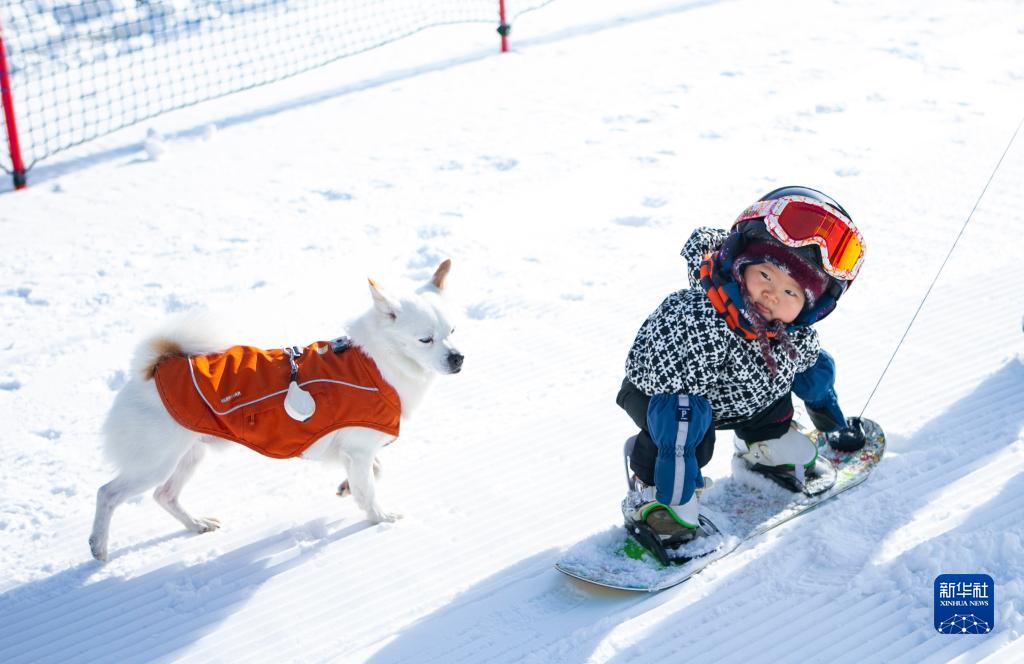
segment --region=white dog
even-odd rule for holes
[[[442,294],[451,261],[443,261],[427,284],[406,297],[394,298],[370,281],[373,307],[350,324],[348,333],[352,348],[343,352],[369,358],[377,366],[380,392],[390,394],[397,410],[393,431],[387,427],[343,426],[314,439],[300,454],[301,458],[342,461],[347,471],[347,486],[370,522],[394,521],[399,515],[385,511],[377,500],[374,481],[377,451],[397,437],[397,413],[403,418],[417,407],[436,375],[458,373],[464,360],[449,338],[455,330],[443,309]],[[154,499],[192,532],[203,533],[220,527],[217,519],[192,517],[178,502],[178,496],[204,454],[205,446],[217,440],[208,428],[186,429],[170,411],[154,377],[163,362],[173,360],[195,374],[199,356],[221,350],[208,340],[198,339],[194,329],[184,329],[151,338],[140,346],[133,361],[131,377],[115,400],[104,427],[106,454],[117,466],[120,474],[98,490],[95,520],[89,543],[94,558],[107,560],[110,521],[115,508],[126,500],[155,486]],[[296,363],[292,361],[291,383],[283,405],[280,390],[265,398],[261,406],[275,418],[283,420],[281,405],[291,418],[302,422],[319,405],[321,416],[332,411],[339,397],[317,403],[296,384]],[[334,357],[330,350],[343,345],[308,346],[305,357]],[[353,392],[370,389],[330,380],[310,380],[303,384],[317,383],[310,391],[334,382]],[[202,402],[214,412],[238,393],[232,393],[220,400]],[[286,362],[300,357],[283,348]]]

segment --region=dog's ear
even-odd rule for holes
[[[451,268],[451,259],[445,259],[438,267],[432,277],[430,283],[439,292],[443,291],[448,274]]]
[[[399,310],[399,304],[384,292],[373,279],[368,279],[370,290],[376,310],[392,320],[396,320]]]

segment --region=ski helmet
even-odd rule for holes
[[[823,293],[807,306],[793,322],[795,326],[812,324],[828,315],[853,281],[863,261],[863,239],[844,208],[835,200],[818,190],[802,186],[786,186],[771,191],[745,210],[736,221],[720,252],[720,256],[726,263],[725,267],[731,269],[732,261],[753,244],[770,243],[783,246],[820,271],[828,282]]]

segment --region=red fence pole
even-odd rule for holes
[[[9,76],[3,37],[2,25],[0,25],[0,100],[3,106],[5,123],[13,170],[13,178],[15,189],[23,189],[27,187],[26,173],[21,155],[17,131]]]
[[[507,24],[506,19],[505,0],[499,0],[499,8],[500,24],[497,30],[501,37],[501,52],[508,52],[508,35],[510,31],[510,25]]]

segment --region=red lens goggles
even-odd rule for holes
[[[817,244],[821,252],[824,270],[831,276],[851,282],[857,275],[863,262],[865,249],[862,235],[849,218],[832,208],[814,199],[802,196],[785,196],[777,199],[756,202],[745,210],[733,225],[763,217],[766,228],[771,235],[786,246],[797,247]]]

